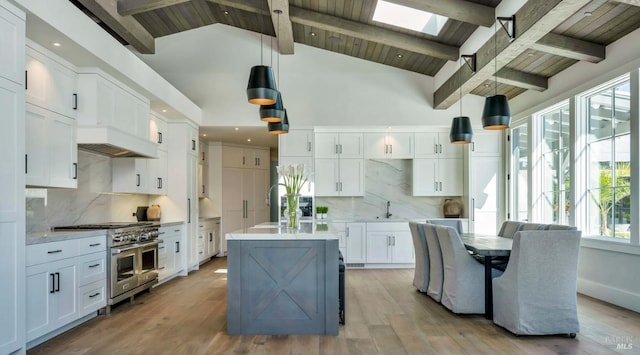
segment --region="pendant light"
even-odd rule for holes
[[[262,16],[260,15],[261,21],[260,46],[261,54],[261,65],[253,66],[251,69],[247,89],[248,102],[257,105],[270,105],[275,104],[278,94],[274,76],[271,67],[263,65],[262,20]]]
[[[276,100],[273,104],[267,105],[261,105],[259,110],[260,118],[263,122],[281,122],[284,118],[284,108],[281,94],[278,90]],[[273,64],[273,37],[271,37],[271,61]],[[277,76],[278,85],[279,87],[279,76],[280,72],[279,63],[279,53],[278,56],[278,78]],[[281,10],[274,10],[274,12],[278,14],[278,21],[277,28],[279,28],[279,15],[281,12]]]
[[[469,64],[466,60],[466,58],[471,58],[472,62],[470,66],[473,73],[475,73],[475,54],[470,56],[462,55],[461,58],[460,69],[458,73],[460,96],[460,116],[453,118],[450,133],[450,142],[453,144],[468,144],[472,142],[473,132],[469,116],[462,116],[462,82],[461,78],[462,60]]]
[[[289,130],[289,123],[286,108],[284,111],[284,117],[282,121],[280,122],[272,122],[268,123],[268,127],[269,133],[274,134],[287,134]]]
[[[511,115],[509,106],[506,95],[497,95],[497,87],[498,83],[497,72],[497,62],[498,58],[497,49],[497,35],[494,35],[494,66],[495,86],[495,95],[486,98],[481,121],[482,119],[483,128],[487,130],[503,130],[509,128]],[[515,16],[506,18],[502,17],[498,17],[497,22],[501,23],[502,27],[506,30],[511,41],[515,38]],[[514,32],[510,33],[504,26],[504,21],[510,21]],[[494,34],[497,34],[496,24],[494,27]]]

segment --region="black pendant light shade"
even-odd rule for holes
[[[484,129],[491,130],[501,130],[509,128],[511,116],[508,102],[505,95],[495,95],[486,98],[483,113],[481,120]]]
[[[450,133],[450,142],[453,144],[468,144],[472,142],[473,134],[472,127],[470,122],[470,118],[466,116],[459,116],[453,118]]]
[[[277,95],[276,102],[272,105],[261,105],[259,111],[261,120],[265,122],[281,122],[284,118],[285,114],[285,110],[283,105],[282,98],[279,91]]]
[[[284,113],[284,117],[282,121],[280,122],[270,122],[268,123],[268,127],[269,133],[274,134],[284,134],[288,133],[289,129],[289,123],[287,114],[285,108]]]
[[[274,76],[270,66],[258,65],[252,67],[251,70],[247,88],[247,92],[248,102],[257,105],[273,105],[276,101],[278,93]]]

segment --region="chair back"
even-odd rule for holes
[[[409,222],[409,226],[413,241],[415,253],[415,266],[413,284],[420,292],[427,292],[429,281],[429,274],[430,270],[429,263],[429,256],[426,239],[423,228],[419,228],[418,223],[413,222]]]
[[[514,221],[504,221],[498,233],[499,236],[509,238],[513,238],[514,234],[517,232],[523,223],[522,222]]]
[[[427,248],[429,252],[429,283],[427,291],[428,295],[438,302],[440,302],[442,294],[443,274],[443,267],[441,250],[435,230],[435,226],[430,224],[419,224],[418,227],[423,229],[427,244]]]
[[[546,224],[532,223],[522,223],[519,229],[519,231],[527,231],[540,230],[544,230],[546,226]]]
[[[463,227],[462,222],[460,219],[456,219],[450,218],[452,219],[428,219],[427,218],[426,223],[434,224],[435,225],[446,226],[455,228],[458,233],[463,233]]]
[[[547,230],[577,230],[577,227],[573,226],[556,224],[547,224],[544,229]]]

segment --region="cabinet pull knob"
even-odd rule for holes
[[[100,264],[99,263],[97,264],[90,265],[87,267],[91,268],[94,268],[99,266]]]
[[[78,178],[78,163],[73,163],[74,173],[74,174],[72,179],[77,180]]]
[[[100,243],[95,243],[88,245],[91,247],[99,246],[102,244]]]
[[[73,110],[77,110],[78,108],[78,95],[79,94],[75,93],[73,95],[73,102],[74,102],[73,106]]]
[[[46,252],[49,254],[59,253],[63,251],[60,249],[56,250]]]
[[[89,298],[93,298],[101,294],[99,292],[92,295],[89,295]]]

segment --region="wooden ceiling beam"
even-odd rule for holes
[[[546,77],[534,74],[528,73],[505,67],[498,71],[497,77],[495,74],[492,79],[500,83],[523,88],[528,90],[543,91],[548,89],[548,80]]]
[[[122,16],[130,16],[174,5],[184,3],[191,0],[117,0],[117,7],[118,13]]]
[[[484,27],[492,27],[495,21],[495,9],[492,7],[467,1],[461,0],[431,1],[417,0],[386,0],[390,2],[447,17],[456,20]]]
[[[560,56],[573,59],[594,63],[598,63],[605,59],[606,46],[599,44],[566,36],[553,33],[549,33],[531,46],[532,49]]]
[[[462,91],[462,96],[470,92],[487,80],[491,79],[494,75],[495,71],[501,69],[518,56],[528,50],[538,41],[573,14],[589,3],[591,0],[529,0],[515,13],[516,23],[516,38],[510,41],[506,32],[500,28],[476,53],[477,72],[472,74],[470,70],[461,67],[434,92],[434,109],[446,109],[459,100]]]
[[[640,0],[613,0],[616,2],[622,3],[634,6],[640,6]]]
[[[84,6],[116,33],[131,45],[141,54],[155,54],[155,41],[152,35],[136,20],[131,16],[122,16],[118,13],[116,1],[108,0],[78,0]]]
[[[270,10],[272,22],[274,26],[274,31],[276,35],[278,42],[279,54],[294,54],[294,44],[292,23],[291,22],[289,12],[289,0],[270,0],[268,2]],[[278,10],[282,12],[277,13]]]
[[[290,17],[292,22],[365,40],[386,45],[405,50],[437,58],[448,60],[457,60],[459,51],[457,47],[436,42],[378,27],[317,12],[295,7],[290,7]]]

